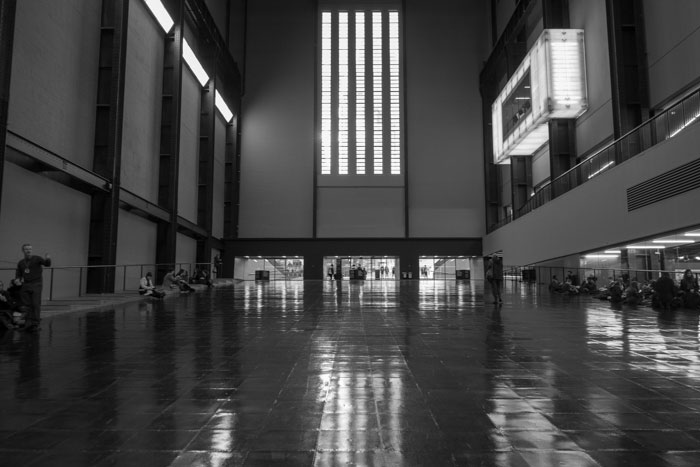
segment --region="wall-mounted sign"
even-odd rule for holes
[[[546,29],[542,33],[492,105],[492,119],[494,162],[500,164],[509,164],[511,155],[531,155],[548,141],[549,134],[547,122],[551,119],[560,118],[577,118],[587,110],[587,97],[584,52],[584,31],[579,29]]]

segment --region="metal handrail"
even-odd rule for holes
[[[638,155],[662,141],[672,138],[692,124],[700,120],[700,88],[687,96],[671,107],[642,123],[619,138],[604,146],[566,172],[545,184],[522,206],[515,211],[512,217],[508,217],[491,226],[489,232],[501,227],[543,205],[550,201],[554,198],[579,186],[603,172]]]
[[[126,264],[104,265],[63,266],[56,266],[44,267],[43,269],[48,271],[49,289],[49,300],[53,300],[54,296],[54,285],[56,273],[62,271],[78,271],[77,286],[77,296],[80,297],[84,294],[83,289],[84,287],[83,280],[86,276],[85,271],[92,269],[115,268],[115,283],[118,277],[117,270],[122,270],[122,291],[131,290],[126,287],[127,281],[127,270],[131,268],[139,268],[139,278],[143,277],[144,274],[148,268],[155,270],[161,267],[169,267],[185,269],[190,275],[195,267],[207,266],[210,270],[214,263],[183,263],[144,263]],[[13,273],[13,278],[17,267],[0,267],[0,274],[4,271],[9,271]]]

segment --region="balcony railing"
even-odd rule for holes
[[[579,186],[607,170],[632,158],[661,142],[674,137],[690,125],[700,120],[700,90],[697,90],[678,103],[635,128],[617,140],[604,147],[569,170],[551,181],[538,190],[525,204],[514,212],[512,218],[506,217],[490,227],[489,233],[530,212],[549,202],[554,198]]]

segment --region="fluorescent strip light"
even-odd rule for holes
[[[685,233],[684,236],[695,237],[700,237],[700,233],[688,232],[689,233]]]
[[[182,54],[185,61],[203,88],[209,80],[209,77],[186,40],[187,39],[183,39],[183,50]]]
[[[589,179],[593,178],[595,176],[603,171],[615,163],[614,161],[610,161],[595,172],[589,175],[588,178]]]
[[[605,250],[604,253],[607,254],[613,254],[617,255],[621,254],[621,251],[619,250]]]
[[[584,258],[617,258],[618,255],[612,254],[589,254],[584,256],[586,257]]]
[[[629,249],[663,249],[667,247],[660,245],[651,245],[653,246],[647,245],[627,245],[626,248]]]
[[[671,244],[685,244],[694,243],[694,240],[652,240],[652,243]]]
[[[218,91],[219,90],[215,90],[215,105],[224,118],[226,122],[230,122],[233,118],[233,114]]]
[[[174,24],[174,22],[169,14],[167,10],[160,0],[144,0],[147,6],[162,28],[165,33],[168,33]]]
[[[679,133],[694,121],[700,116],[700,114],[693,116],[689,121],[688,121],[683,124],[680,128],[669,135],[669,139],[675,136]]]

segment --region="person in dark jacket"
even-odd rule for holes
[[[17,267],[15,280],[21,284],[21,289],[20,294],[22,305],[27,308],[26,330],[31,332],[39,329],[41,306],[41,302],[43,283],[43,267],[47,267],[51,266],[51,260],[48,254],[43,257],[32,254],[32,245],[26,242],[22,247],[24,258],[19,261]]]

